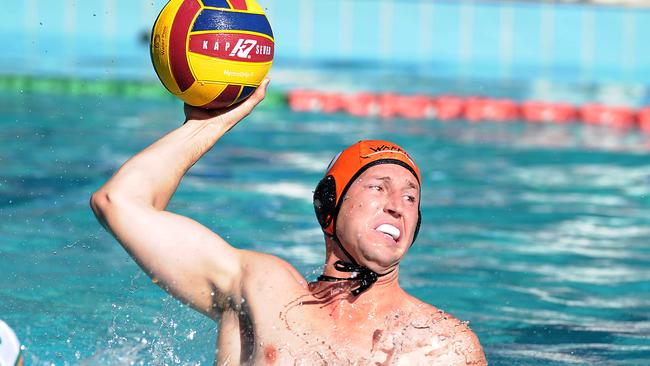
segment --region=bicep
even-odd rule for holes
[[[126,250],[152,279],[156,283],[174,296],[203,313],[214,318],[219,311],[218,307],[238,288],[237,284],[241,276],[241,251],[231,246],[215,233],[194,220],[170,212],[157,210],[152,207],[125,200],[124,202],[114,202],[114,208],[102,212],[106,225]]]

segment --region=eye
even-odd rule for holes
[[[383,190],[383,189],[384,188],[379,185],[369,185],[369,187],[372,191],[373,190],[380,192]]]
[[[405,195],[404,197],[407,201],[411,203],[415,203],[416,201],[416,200],[415,196],[409,195]]]

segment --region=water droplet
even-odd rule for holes
[[[190,331],[187,336],[187,339],[192,340],[193,340],[196,333],[196,330],[190,330]]]

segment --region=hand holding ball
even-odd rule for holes
[[[262,8],[253,0],[170,0],[163,9],[154,24],[151,43],[151,54],[154,67],[163,85],[172,93],[190,105],[211,109],[224,108],[244,100],[251,95],[264,79],[271,67],[274,54],[274,40],[271,28]]]

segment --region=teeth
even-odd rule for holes
[[[376,230],[391,236],[394,240],[398,239],[400,235],[400,230],[394,226],[387,224],[383,224],[376,228]]]

